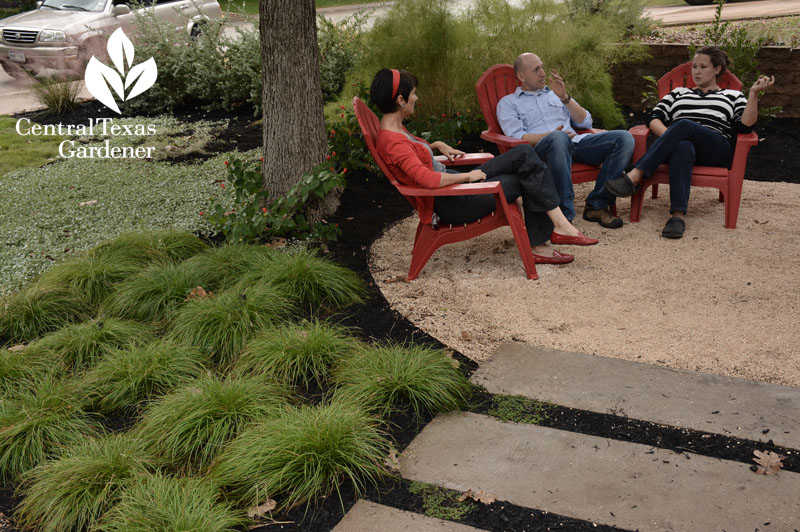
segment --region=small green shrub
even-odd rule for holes
[[[7,484],[18,482],[23,474],[44,461],[58,456],[64,448],[81,443],[87,439],[98,435],[101,429],[98,422],[85,415],[76,396],[75,390],[59,382],[48,380],[38,385],[34,392],[22,391],[16,397],[5,401],[0,409],[0,482]]]
[[[540,424],[550,416],[554,408],[554,405],[517,395],[497,395],[493,397],[493,403],[491,409],[486,413],[503,421],[508,421],[531,424]]]
[[[41,338],[29,347],[31,351],[44,354],[51,353],[53,357],[59,359],[66,367],[79,371],[91,366],[104,358],[107,354],[116,349],[143,345],[153,340],[153,333],[148,326],[140,323],[110,318],[105,319],[96,319],[85,323],[70,325]]]
[[[328,379],[331,367],[352,354],[358,349],[360,344],[350,336],[347,329],[314,321],[297,324],[289,324],[275,329],[265,330],[249,343],[236,362],[234,371],[238,374],[253,374],[270,376],[280,382],[306,386],[314,383],[321,387]]]
[[[386,416],[394,407],[410,406],[416,414],[445,412],[461,406],[469,395],[471,389],[468,381],[442,351],[418,346],[404,347],[396,346],[366,348],[360,355],[346,359],[335,369],[334,380],[339,386],[336,396],[365,405]]]
[[[18,525],[25,529],[32,528],[42,532],[78,532],[89,529],[96,524],[97,520],[116,503],[124,489],[137,477],[151,469],[140,445],[128,435],[115,435],[97,439],[90,439],[66,450],[62,456],[54,460],[43,462],[27,473],[21,490],[23,498],[15,514]]]
[[[97,245],[88,252],[88,256],[95,259],[114,262],[129,263],[145,266],[155,262],[180,262],[205,251],[208,247],[196,236],[186,231],[165,230],[141,233],[124,233],[113,239]]]
[[[71,80],[56,76],[37,77],[31,87],[31,91],[35,100],[46,108],[48,113],[58,116],[70,112],[76,108],[78,104],[78,96],[80,88],[79,84],[76,80]]]
[[[266,281],[272,284],[294,301],[312,308],[324,307],[335,308],[342,308],[354,303],[362,301],[363,283],[355,273],[332,262],[319,257],[316,251],[299,247],[280,253],[276,253],[270,261],[261,263],[260,268],[245,274],[242,281],[245,285],[253,282]]]
[[[205,478],[173,478],[157,474],[139,477],[123,494],[119,503],[105,515],[95,530],[101,532],[235,532],[244,528],[250,521],[246,520],[242,512],[236,510],[228,503],[219,503],[217,489]]]
[[[82,388],[89,401],[99,412],[107,414],[140,407],[143,403],[149,402],[203,375],[205,371],[204,363],[205,357],[199,350],[175,345],[168,342],[158,341],[142,347],[113,351],[82,377]]]
[[[318,39],[321,87],[324,101],[332,101],[337,98],[345,84],[347,75],[360,59],[362,49],[361,36],[363,27],[368,17],[367,13],[359,12],[335,23],[323,16],[317,16],[318,32]]]
[[[210,472],[210,476],[231,498],[248,507],[261,503],[268,498],[276,499],[280,509],[306,503],[337,490],[345,479],[351,480],[357,493],[362,493],[365,481],[374,481],[385,473],[381,464],[388,451],[388,443],[376,420],[356,405],[336,402],[324,406],[306,407],[290,411],[246,430],[226,448]]]
[[[90,314],[89,304],[79,295],[72,291],[38,282],[19,292],[5,297],[0,302],[0,345],[4,342],[29,342],[48,332],[56,330],[69,324],[87,319]]]
[[[201,349],[203,353],[216,362],[225,365],[232,361],[248,342],[258,331],[277,324],[289,318],[293,309],[291,302],[284,296],[281,290],[265,282],[247,285],[243,284],[216,295],[197,298],[186,303],[175,315],[169,333],[176,342]]]
[[[192,468],[203,469],[209,466],[227,442],[233,439],[247,426],[276,414],[288,404],[289,393],[286,387],[257,378],[232,378],[223,380],[213,377],[206,377],[193,382],[152,404],[144,414],[137,430],[149,451],[163,464],[178,469]]]
[[[0,397],[12,397],[24,390],[31,391],[44,380],[59,375],[64,368],[49,357],[30,351],[26,349],[0,349]]]
[[[246,271],[262,261],[268,259],[274,251],[270,247],[237,243],[229,243],[222,246],[208,250],[192,257],[185,262],[186,266],[199,273],[202,278],[207,279],[207,290],[215,290],[224,289],[238,282],[240,276]]]
[[[42,275],[42,280],[46,283],[62,287],[79,294],[85,299],[90,306],[96,307],[110,294],[114,285],[140,270],[141,266],[132,261],[128,262],[121,261],[106,257],[86,257],[59,264],[54,266]]]
[[[408,489],[410,493],[418,495],[422,498],[423,508],[425,515],[438,519],[450,521],[456,521],[463,518],[477,508],[476,504],[468,500],[460,500],[460,493],[430,484],[419,482],[411,482]]]

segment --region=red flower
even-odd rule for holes
[[[199,213],[200,216],[203,216],[204,214],[203,210],[202,212],[201,210]]]
[[[221,183],[220,185],[221,186],[219,187],[224,189],[225,188],[225,184],[223,183]]]
[[[267,212],[267,211],[266,207],[262,207],[262,211],[265,215]]]
[[[331,159],[331,155],[328,155],[326,158],[326,160],[330,160]]]
[[[264,160],[263,156],[262,158],[261,156],[260,161],[263,162]]]
[[[330,167],[331,172],[332,171],[336,171],[334,169],[334,167]]]
[[[347,168],[343,168],[342,172],[343,174],[347,172]]]
[[[344,110],[345,108],[345,106],[344,105],[340,105],[340,109]]]
[[[336,151],[332,152],[331,156],[334,157],[336,156],[336,152],[334,152]]]
[[[227,166],[229,165],[229,161],[225,160],[227,161],[224,161],[224,165]]]
[[[460,116],[460,112],[457,112],[456,115],[458,118]]]
[[[332,136],[335,135],[336,131],[335,133],[335,130],[331,130],[330,133]]]
[[[446,118],[446,113],[442,113],[442,118]]]
[[[344,118],[345,116],[344,112],[343,114],[342,112],[341,117]]]

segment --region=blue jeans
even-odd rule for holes
[[[615,197],[606,191],[603,185],[606,179],[618,177],[625,169],[630,161],[634,147],[634,139],[628,131],[614,130],[585,136],[578,143],[573,143],[567,134],[561,130],[552,132],[538,142],[535,147],[537,153],[547,164],[561,201],[560,206],[568,220],[575,218],[574,193],[571,177],[571,166],[573,162],[603,166],[597,178],[594,190],[588,196],[586,202],[590,209],[603,209],[615,203]]]
[[[670,212],[687,212],[691,182],[692,170],[695,163],[706,166],[728,167],[731,163],[733,151],[730,141],[718,132],[688,119],[683,119],[672,123],[667,129],[650,147],[645,154],[634,166],[644,172],[645,176],[650,176],[660,164],[669,163],[670,199]]]

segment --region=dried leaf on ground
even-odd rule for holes
[[[472,339],[472,335],[469,331],[465,330],[463,331],[461,331],[461,338],[465,341],[471,341]]]
[[[761,466],[754,471],[758,474],[762,474],[766,475],[775,474],[783,467],[782,459],[786,457],[779,454],[769,451],[764,452],[757,450],[754,451],[755,458],[753,459],[755,463]]]
[[[205,290],[202,286],[197,286],[196,288],[192,289],[187,297],[187,301],[188,300],[200,299],[208,297],[213,296],[213,292],[209,292]]]
[[[261,517],[275,509],[277,505],[276,501],[272,499],[268,499],[265,503],[251,508],[247,512],[247,516],[252,519],[262,518]]]
[[[93,205],[98,203],[98,200],[88,200],[90,201],[81,202],[77,205],[80,206],[80,207]]]
[[[268,248],[269,247],[276,249],[286,247],[287,243],[286,244],[286,239],[282,237],[277,237],[273,239],[272,239],[269,243],[265,244]]]
[[[12,346],[7,349],[8,351],[13,352],[21,351],[21,350],[25,349],[26,345],[24,344],[19,344]]]
[[[391,449],[388,455],[384,461],[384,465],[391,471],[400,472],[400,463],[395,449]]]
[[[397,275],[397,276],[385,280],[384,282],[388,284],[394,283],[399,281],[406,282],[406,283],[410,282],[407,277],[408,276],[402,275]]]
[[[459,361],[455,358],[455,354],[453,350],[449,349],[444,349],[443,351],[445,355],[449,360],[450,364],[455,368],[457,369],[461,366],[460,365]]]
[[[461,495],[458,499],[459,502],[463,502],[467,499],[471,499],[475,501],[480,502],[485,505],[489,505],[496,502],[496,496],[493,494],[484,492],[483,490],[477,491],[479,492],[474,492],[470,489],[469,489]]]

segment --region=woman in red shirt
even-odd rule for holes
[[[429,143],[410,134],[402,125],[403,120],[414,114],[417,80],[410,72],[383,68],[374,77],[370,91],[371,100],[383,113],[376,146],[381,157],[394,171],[398,179],[406,185],[433,189],[455,184],[485,181],[500,181],[506,200],[510,203],[521,198],[526,228],[536,263],[565,264],[574,260],[574,256],[554,250],[548,243],[563,245],[595,245],[599,240],[586,237],[567,220],[558,206],[559,197],[545,166],[531,145],[520,145],[471,171],[461,173],[448,170],[432,156],[434,148],[451,160],[465,154],[440,141]],[[464,196],[442,196],[431,199],[426,211],[435,212],[442,223],[459,224],[471,222],[486,216],[496,209],[493,195],[468,195]],[[421,216],[427,216],[429,212],[421,212]]]

